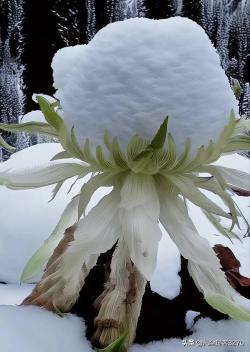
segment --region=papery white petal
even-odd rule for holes
[[[155,182],[153,176],[141,174],[136,174],[131,172],[127,177],[123,186],[121,190],[121,201],[119,207],[130,210],[134,207],[141,206],[145,207],[145,211],[149,216],[154,218],[158,218],[160,210],[159,205],[158,195],[156,189]]]
[[[58,273],[67,283],[67,285],[64,290],[64,294],[71,296],[72,288],[77,288],[80,282],[82,282],[83,268],[85,277],[95,264],[100,253],[105,252],[113,246],[117,240],[120,228],[116,210],[120,199],[119,192],[114,189],[111,193],[102,198],[102,200],[89,212],[87,216],[80,221],[74,233],[74,241],[71,242],[63,255],[60,262],[60,267]]]
[[[50,162],[30,169],[26,168],[15,171],[9,170],[0,173],[0,184],[4,185],[9,188],[14,189],[27,189],[43,187],[49,185],[54,184],[77,175],[86,175],[90,171],[86,168],[84,163],[79,163],[71,162],[63,163],[56,161],[52,161]]]
[[[60,267],[59,275],[67,282],[67,286],[65,286],[64,292],[66,295],[72,291],[72,287],[78,287],[79,283],[83,274],[83,268],[85,278],[96,263],[100,253],[104,253],[108,250],[114,245],[118,238],[119,229],[116,225],[114,217],[109,225],[104,229],[102,233],[93,234],[82,233],[80,237],[79,232],[77,237],[72,241],[66,251],[63,255],[61,260]]]
[[[160,210],[160,206],[154,178],[153,176],[147,175],[130,173],[127,177],[121,191],[121,201],[119,205],[119,214],[122,230],[122,234],[126,242],[130,252],[131,259],[135,264],[141,273],[149,280],[151,277],[155,269],[159,241],[162,235],[158,225],[158,221]]]
[[[180,176],[176,177],[168,177],[179,190],[184,197],[189,199],[190,201],[203,209],[204,209],[210,212],[227,218],[231,218],[231,215],[227,213],[216,204],[208,198],[200,191],[199,190],[188,177],[182,177]]]
[[[87,216],[80,220],[78,224],[77,228],[75,232],[75,239],[84,239],[84,236],[90,236],[93,240],[104,232],[106,227],[112,222],[114,217],[117,213],[118,206],[120,201],[120,195],[117,190],[113,190],[112,192],[102,198],[99,202],[95,207],[91,209]]]
[[[221,269],[220,261],[206,239],[199,236],[191,220],[188,215],[187,209],[182,199],[168,192],[166,192],[161,194],[161,211],[160,220],[174,242],[175,242],[183,256],[188,259],[188,270],[198,288],[205,296],[209,295],[213,296],[218,294],[227,298],[232,302],[225,307],[225,313],[231,315],[235,313],[235,318],[239,316],[241,308],[237,307],[236,299],[239,297],[238,293],[231,287],[226,278],[224,273]]]
[[[97,190],[101,187],[109,186],[113,186],[115,182],[113,176],[108,173],[102,173],[94,176],[89,179],[82,187],[80,192],[79,207],[78,212],[79,220],[81,216],[86,210],[86,208],[89,203],[91,198],[95,192]]]
[[[124,238],[129,249],[131,259],[145,278],[149,281],[155,269],[156,265],[157,255],[158,249],[158,245],[162,235],[156,219],[154,221],[148,216],[143,207],[135,207],[128,210],[120,209],[119,214],[121,220],[122,228],[122,234]]]
[[[213,250],[207,240],[199,235],[193,223],[188,214],[186,206],[181,198],[168,192],[161,191],[160,201],[161,203],[161,208],[160,221],[172,239],[179,249],[181,254],[187,259],[190,259],[197,264],[208,265],[212,267],[219,265],[219,260],[214,254]]]
[[[219,265],[213,268],[207,266],[203,266],[199,265],[191,260],[188,260],[188,270],[196,285],[199,289],[204,295],[208,292],[215,292],[231,298],[235,297],[235,292],[228,282],[225,276],[225,273],[221,270]],[[213,255],[216,256],[215,252]]]
[[[88,271],[89,271],[96,265],[98,258],[100,254],[92,254],[88,256],[87,256],[85,260],[85,264]]]
[[[224,273],[220,268],[211,268],[199,265],[198,265],[190,260],[188,263],[188,270],[195,283],[198,288],[203,294],[208,304],[225,314],[227,314],[234,319],[250,321],[249,300],[246,299],[238,294],[228,282]]]
[[[242,171],[230,168],[219,166],[217,166],[221,174],[225,180],[225,181],[230,188],[244,190],[250,192],[250,174]]]
[[[210,293],[205,296],[208,305],[209,303],[212,307],[225,314],[228,314],[231,318],[244,321],[250,321],[250,314],[249,303],[247,309],[245,309],[245,305],[242,306],[242,305],[235,302],[222,295],[213,293]]]

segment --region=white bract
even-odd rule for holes
[[[115,286],[105,298],[98,319],[116,319],[120,306],[116,302],[123,302],[129,288],[129,275],[132,262],[136,269],[140,290],[137,297],[139,306],[146,281],[151,279],[155,269],[159,242],[162,237],[159,221],[188,262],[189,272],[208,303],[220,311],[236,319],[250,320],[250,313],[239,303],[239,295],[229,284],[220,266],[219,260],[207,240],[199,235],[188,213],[187,200],[202,209],[213,224],[227,237],[239,237],[232,230],[238,223],[239,213],[231,197],[231,189],[250,193],[249,174],[214,164],[223,153],[249,150],[250,137],[245,134],[247,123],[244,119],[237,121],[233,112],[229,113],[231,108],[235,108],[235,100],[216,53],[202,29],[189,20],[177,18],[163,21],[141,20],[137,19],[111,25],[100,31],[87,47],[65,48],[66,64],[60,66],[61,55],[57,55],[54,61],[56,84],[66,124],[61,116],[58,102],[49,102],[42,96],[37,96],[37,100],[47,122],[29,123],[29,131],[44,133],[57,137],[63,148],[48,164],[29,170],[6,170],[0,173],[0,183],[11,189],[30,189],[55,184],[54,197],[68,178],[76,176],[80,179],[91,173],[90,178],[82,187],[78,195],[71,200],[58,222],[57,229],[27,264],[21,279],[30,279],[40,265],[45,263],[63,235],[62,230],[72,225],[73,219],[76,225],[73,240],[39,283],[34,294],[35,301],[62,311],[69,311],[76,300],[86,277],[97,261],[99,254],[105,252],[118,242],[111,266],[111,277]],[[139,312],[136,305],[134,319],[129,319],[127,311],[123,311],[124,320],[118,327],[120,336],[124,326],[130,325],[129,340],[133,339]],[[86,209],[92,196],[101,187],[112,187],[112,191],[106,195],[87,214]],[[223,208],[205,195],[204,191],[216,194],[225,203]],[[0,125],[4,130],[27,131],[27,124],[10,126]],[[220,217],[231,220],[231,227],[225,229],[220,223]],[[73,123],[76,128],[68,129]],[[81,139],[85,140],[82,147]]]

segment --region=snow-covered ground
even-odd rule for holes
[[[19,285],[20,275],[24,265],[29,258],[48,236],[55,225],[63,209],[71,197],[78,192],[80,185],[76,185],[71,192],[67,194],[68,185],[66,183],[55,200],[50,203],[52,187],[25,191],[14,191],[0,187],[0,196],[2,208],[0,214],[1,231],[0,236],[0,282],[4,280],[8,284],[0,284],[0,352],[42,352],[46,350],[50,352],[88,352],[93,351],[84,336],[84,323],[80,318],[69,315],[61,317],[36,307],[17,307],[32,289],[33,285]],[[130,348],[130,352],[176,352],[189,351],[194,352],[200,349],[205,352],[214,351],[223,352],[248,351],[250,346],[250,324],[229,320],[215,323],[208,319],[201,319],[193,327],[193,318],[196,314],[188,311],[186,323],[193,331],[193,335],[183,339],[170,339],[145,345],[134,345]],[[180,292],[180,279],[178,275],[180,264],[180,257],[177,249],[165,233],[159,247],[157,268],[151,283],[154,290],[163,296],[173,298]],[[249,238],[243,238],[242,242],[235,240],[233,244],[227,239],[218,234],[217,230],[211,225],[198,208],[190,204],[190,213],[201,235],[208,238],[211,244],[221,243],[231,248],[242,264],[241,273],[250,277],[249,251],[250,243]],[[38,164],[48,160],[56,153],[60,151],[60,146],[56,143],[37,145],[14,154],[8,162],[0,164],[0,170]],[[224,157],[218,162],[222,165],[236,167],[244,171],[249,171],[249,160],[239,155]],[[249,221],[249,198],[234,196],[245,216]],[[92,205],[96,203],[105,190],[95,194]],[[237,233],[242,235],[247,228],[243,222],[242,231]]]
[[[57,315],[36,307],[27,306],[23,307],[16,307],[12,305],[2,305],[0,308],[0,338],[1,352],[42,352],[46,351],[53,352],[94,352],[85,336],[85,327],[84,323],[81,319],[70,314],[60,317]],[[249,351],[250,342],[249,339],[249,324],[231,320],[227,321],[214,322],[209,319],[200,319],[193,327],[193,334],[183,339],[170,339],[162,341],[154,342],[144,345],[132,345],[128,352],[182,352],[186,351],[193,352],[199,351],[206,352],[212,352],[216,351],[221,352],[245,352]],[[18,287],[16,293],[18,297]]]

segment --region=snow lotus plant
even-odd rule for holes
[[[199,235],[188,213],[186,199],[201,208],[212,222],[219,227],[219,219],[223,217],[231,220],[231,228],[221,232],[230,237],[236,236],[231,230],[238,225],[239,213],[230,195],[231,190],[250,192],[249,175],[234,169],[213,165],[222,154],[250,150],[250,137],[244,133],[248,130],[248,120],[237,119],[231,109],[237,109],[237,103],[220,63],[216,52],[203,30],[192,21],[182,18],[174,18],[169,20],[156,21],[145,19],[134,19],[112,24],[102,29],[88,45],[65,48],[56,55],[53,62],[56,95],[60,102],[50,102],[40,95],[36,97],[46,121],[13,125],[1,125],[2,130],[41,133],[57,138],[64,150],[58,154],[48,163],[33,169],[20,171],[10,170],[0,173],[0,183],[11,189],[26,189],[55,184],[53,199],[66,179],[76,177],[75,182],[83,182],[80,193],[68,204],[52,234],[26,265],[21,281],[28,281],[50,260],[42,278],[28,299],[28,303],[43,306],[55,311],[66,312],[73,306],[88,274],[95,265],[100,254],[115,246],[109,280],[102,295],[98,299],[99,314],[96,319],[96,337],[102,346],[106,346],[126,334],[126,342],[133,341],[146,282],[150,280],[155,269],[159,241],[162,235],[159,226],[160,222],[188,262],[189,273],[206,300],[211,306],[235,319],[250,320],[250,314],[240,302],[240,296],[228,283],[221,268],[219,260],[207,240]],[[101,187],[112,187],[110,193],[104,196],[94,208],[85,212],[91,197]],[[226,210],[212,201],[204,194],[204,190],[216,194],[225,204]],[[50,258],[61,240],[62,249],[58,256]],[[90,174],[88,181],[82,178]]]

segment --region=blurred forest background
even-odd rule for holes
[[[241,113],[250,116],[250,0],[44,0],[39,2],[30,0],[0,0],[0,121],[7,123],[19,122],[25,112],[37,109],[37,105],[31,99],[33,93],[44,93],[53,95],[51,60],[58,49],[67,46],[86,43],[94,36],[96,32],[108,23],[132,17],[142,16],[155,19],[166,18],[173,16],[183,16],[191,18],[203,27],[219,52],[222,65],[228,76],[239,79],[241,87],[240,107]],[[19,150],[37,142],[37,137],[23,134],[17,136],[1,132],[3,136]],[[9,154],[4,151],[0,151],[0,161],[8,158]]]

